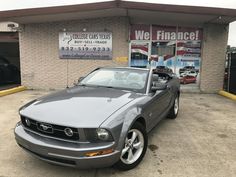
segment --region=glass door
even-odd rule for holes
[[[129,66],[133,67],[146,68],[148,64],[150,53],[149,48],[150,50],[150,42],[137,42],[131,41],[130,45],[129,56]]]
[[[161,72],[167,72],[171,73],[175,72],[175,64],[176,56],[175,58],[176,48],[176,41],[174,40],[170,41],[161,42],[157,41],[152,41],[151,51],[151,55],[150,59],[152,64],[155,68]]]

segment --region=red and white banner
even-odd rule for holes
[[[177,54],[178,55],[186,56],[191,57],[189,56],[194,57],[200,57],[201,55],[201,46],[199,41],[197,42],[191,42],[181,41],[183,42],[178,42],[177,45],[177,50],[176,48]]]
[[[132,45],[131,48],[131,52],[134,53],[140,53],[144,55],[148,55],[148,46],[140,45]]]

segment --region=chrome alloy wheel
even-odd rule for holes
[[[175,115],[178,113],[179,105],[178,95],[175,99],[174,107],[174,111]]]
[[[121,157],[120,158],[123,163],[127,164],[131,164],[138,160],[142,153],[144,148],[144,137],[140,130],[134,129],[130,129],[132,130],[129,130],[128,134],[125,140],[125,145],[121,153]]]

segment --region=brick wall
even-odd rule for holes
[[[202,92],[211,93],[217,92],[222,89],[223,85],[224,72],[225,64],[226,51],[228,36],[228,25],[206,24],[204,27],[204,37],[202,51],[202,62],[200,76],[201,76],[200,83],[200,89]]]
[[[120,62],[115,58],[120,57],[128,57],[128,20],[124,17],[111,17],[109,18],[104,18],[85,20],[70,21],[35,24],[26,24],[23,31],[19,34],[20,42],[20,52],[21,72],[22,84],[30,88],[38,89],[65,88],[67,83],[67,63],[66,59],[59,59],[58,51],[59,45],[59,31],[65,28],[69,31],[82,31],[85,27],[88,32],[103,32],[105,27],[107,30],[112,32],[113,42],[113,60],[89,60],[69,59],[68,63],[69,73],[69,85],[71,86],[75,80],[91,71],[92,70],[100,66],[127,66],[128,62]]]
[[[20,55],[22,84],[30,88],[38,89],[65,88],[67,83],[67,59],[59,59],[58,54],[58,39],[59,31],[65,28],[69,31],[82,31],[84,27],[89,32],[95,32],[104,31],[104,27],[113,34],[113,60],[89,60],[69,59],[68,69],[69,67],[69,85],[71,86],[75,80],[91,71],[92,70],[100,66],[126,66],[129,64],[125,62],[119,62],[115,59],[118,57],[128,57],[128,32],[129,28],[127,17],[107,17],[109,18],[104,18],[85,20],[68,21],[36,24],[26,24],[23,31],[19,34],[20,40]],[[222,89],[225,63],[225,56],[228,34],[228,25],[205,24],[204,27],[204,37],[202,51],[202,59],[200,75],[201,75],[200,82],[200,89],[202,92],[213,93]]]

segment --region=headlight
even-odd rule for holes
[[[84,129],[85,135],[86,135],[86,139],[91,142],[100,142],[109,141],[113,141],[113,138],[110,132],[107,130],[103,128],[97,128],[99,129],[91,128],[86,128],[88,129]]]
[[[106,129],[100,128],[96,130],[98,138],[99,139],[103,141],[105,141],[109,140],[110,135],[108,131]]]

